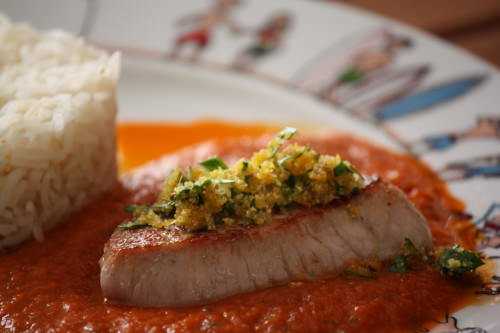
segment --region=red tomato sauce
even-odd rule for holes
[[[0,257],[0,331],[55,331],[186,332],[200,331],[215,332],[365,332],[418,331],[434,320],[442,320],[445,312],[456,309],[472,298],[464,285],[444,279],[439,273],[430,268],[404,274],[394,273],[381,273],[374,279],[342,276],[310,282],[296,282],[283,286],[233,297],[207,306],[185,309],[145,309],[108,305],[103,298],[99,283],[99,260],[105,243],[115,228],[126,216],[122,209],[130,202],[134,192],[119,185],[111,193],[71,216],[65,224],[47,233],[45,243],[30,241]],[[469,222],[463,218],[463,205],[449,194],[445,185],[425,166],[408,156],[392,153],[358,139],[346,136],[340,136],[335,139],[324,141],[314,147],[322,152],[338,153],[355,164],[364,174],[375,174],[394,183],[404,190],[426,217],[437,245],[459,242],[471,248],[475,241],[475,231]],[[122,168],[126,169],[181,146],[216,136],[220,139],[244,135],[256,136],[269,131],[269,127],[257,126],[246,127],[212,122],[189,125],[164,125],[130,124],[119,127],[119,144],[122,157]],[[220,140],[221,155],[224,155],[225,143]],[[156,142],[169,142],[163,146]]]

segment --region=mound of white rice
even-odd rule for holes
[[[16,244],[33,235],[39,240],[43,238],[43,231],[60,222],[68,213],[77,209],[113,186],[116,180],[115,121],[116,109],[115,90],[120,68],[120,58],[118,54],[110,55],[87,45],[80,39],[60,31],[40,33],[24,24],[13,24],[0,14],[0,248]]]

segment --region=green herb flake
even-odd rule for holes
[[[336,195],[340,196],[344,196],[346,194],[346,190],[345,187],[336,182],[335,183],[335,189]]]
[[[128,213],[132,213],[135,216],[140,215],[140,214],[148,209],[148,206],[144,205],[137,205],[131,204],[133,205],[129,205],[124,208],[124,211]]]
[[[193,188],[193,185],[191,184],[183,184],[183,185],[176,188],[173,194],[173,199],[177,201],[182,200],[188,199]]]
[[[143,228],[149,226],[146,224],[141,223],[137,220],[132,220],[125,223],[123,223],[119,225],[119,228],[126,230],[130,230]]]
[[[282,131],[278,133],[277,137],[283,140],[287,140],[291,139],[297,132],[297,129],[291,127],[287,127],[282,130]]]
[[[416,256],[421,257],[422,255],[419,250],[418,250],[414,244],[409,238],[405,238],[403,247],[404,249],[405,255],[410,256]]]
[[[343,161],[341,161],[334,169],[334,175],[336,176],[340,176],[347,173],[352,173],[352,171],[350,167]]]
[[[278,165],[281,165],[279,166],[284,167],[284,164],[288,161],[292,159],[292,157],[290,156],[286,156],[282,158],[277,161]]]
[[[184,177],[182,173],[179,169],[174,169],[167,177],[164,182],[163,188],[161,194],[160,192],[159,199],[160,201],[169,200],[178,185],[181,184],[184,179]]]
[[[297,132],[298,131],[294,128],[290,127],[287,127],[281,131],[276,135],[274,139],[270,141],[268,145],[268,149],[270,149],[271,155],[273,158],[276,155],[280,148],[285,142],[286,141],[292,138]]]
[[[226,202],[222,208],[221,212],[220,213],[225,217],[231,216],[235,214],[236,208],[235,204],[232,202]]]
[[[137,208],[137,205],[129,205],[125,207],[124,210],[125,212],[130,213],[134,213]]]
[[[200,165],[204,167],[206,170],[211,171],[218,169],[228,169],[228,168],[224,161],[221,159],[217,157],[213,157],[201,162],[200,161]]]
[[[297,181],[297,177],[293,175],[290,175],[286,181],[286,185],[291,188],[295,187]]]
[[[163,202],[152,205],[151,208],[155,214],[165,219],[172,218],[175,212],[175,202],[173,201],[169,201],[165,203]]]
[[[249,161],[247,160],[243,160],[242,163],[242,171],[247,171],[249,166]]]
[[[459,278],[467,273],[471,273],[484,264],[480,254],[476,252],[466,250],[462,247],[458,245],[454,245],[443,249],[432,255],[428,256],[424,253],[418,250],[410,239],[406,238],[402,250],[402,254],[394,258],[389,268],[390,272],[404,273],[409,271],[415,267],[419,263],[427,263],[435,267],[444,275],[454,278]]]
[[[437,256],[437,265],[442,274],[455,278],[460,277],[466,273],[472,272],[476,269],[484,264],[480,254],[476,252],[466,250],[462,247],[458,245],[455,245],[450,248],[443,249]]]
[[[406,273],[412,269],[412,262],[413,264],[417,261],[421,261],[425,258],[424,254],[419,251],[414,244],[409,238],[405,238],[402,248],[402,254],[395,257],[393,261],[389,267],[390,272],[402,273]]]
[[[389,268],[390,273],[391,272],[400,273],[405,273],[409,271],[410,270],[408,257],[403,255],[398,255],[400,256],[395,257],[392,263]]]

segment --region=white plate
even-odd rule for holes
[[[332,126],[362,136],[394,149],[410,149],[448,180],[452,192],[466,203],[467,209],[488,237],[483,250],[490,255],[500,256],[500,81],[500,73],[491,66],[468,54],[419,31],[387,19],[338,4],[297,0],[246,0],[233,5],[234,0],[203,1],[129,0],[1,0],[0,9],[16,20],[28,21],[38,28],[60,28],[80,34],[104,47],[122,50],[125,57],[123,74],[119,89],[120,120],[166,120],[187,121],[206,117],[240,121],[263,121],[284,124]],[[457,322],[451,319],[439,329],[449,332],[500,332],[500,306],[494,296],[485,296],[485,304],[470,306],[453,315]],[[226,19],[213,25],[207,34],[200,29],[200,17],[214,10],[216,2],[227,4]],[[176,40],[181,51],[176,60],[170,58]],[[279,21],[287,26],[280,33]],[[259,37],[267,47],[259,48]],[[205,39],[207,46],[197,48]],[[220,10],[215,19],[224,17]]]

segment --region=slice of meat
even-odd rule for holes
[[[261,226],[188,234],[176,229],[167,230],[150,228],[131,230],[116,230],[106,245],[101,262],[101,286],[104,295],[110,302],[140,306],[153,307],[165,306],[172,307],[201,305],[237,294],[266,288],[296,280],[305,280],[340,273],[348,263],[390,259],[399,253],[405,238],[410,238],[417,247],[428,249],[432,248],[432,239],[425,220],[400,190],[389,184],[377,181],[350,199],[336,202],[326,207],[296,210],[286,215],[276,216],[272,222]]]

